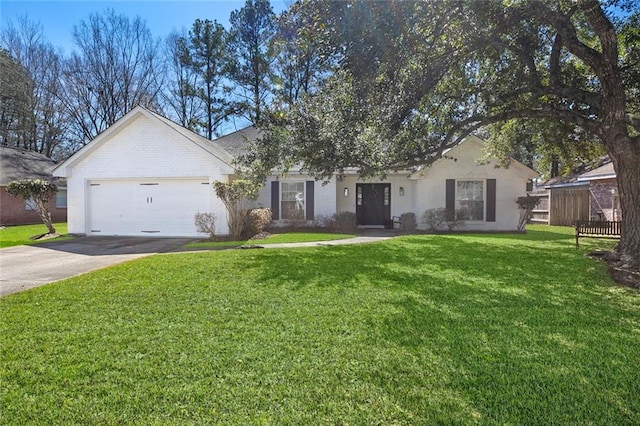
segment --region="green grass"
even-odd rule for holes
[[[640,424],[640,370],[638,366],[640,342],[640,292],[612,284],[603,265],[583,256],[586,250],[611,242],[584,239],[585,249],[575,250],[571,229],[535,227],[526,235],[433,235],[400,237],[380,243],[298,249],[240,250],[152,256],[0,299],[0,351],[1,422],[7,424],[556,424]]]
[[[52,241],[51,239],[38,241],[28,239],[33,236],[47,233],[47,227],[43,224],[38,224],[36,225],[31,225],[9,226],[4,229],[0,229],[0,248],[20,245],[35,244]],[[54,225],[56,232],[62,235],[55,240],[59,241],[72,238],[65,235],[67,232],[67,223],[56,223]]]
[[[354,237],[355,236],[350,234],[336,233],[306,232],[288,232],[280,234],[273,234],[267,238],[256,240],[222,241],[201,241],[189,243],[184,246],[187,248],[205,248],[228,247],[235,247],[248,244],[268,244],[289,243],[326,241],[342,239]]]

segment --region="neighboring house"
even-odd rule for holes
[[[219,234],[228,234],[225,206],[215,195],[211,183],[217,180],[226,181],[234,176],[233,158],[246,147],[246,140],[259,137],[258,130],[250,128],[210,141],[142,107],[138,106],[55,169],[54,176],[67,177],[69,198],[69,232],[77,234],[110,235],[205,236],[196,232],[193,216],[198,212],[213,212],[217,218],[216,227]],[[490,163],[479,163],[477,159],[482,156],[482,140],[472,136],[448,152],[447,157],[418,172],[391,173],[383,180],[359,180],[355,171],[338,174],[328,182],[319,182],[304,174],[292,172],[283,177],[270,177],[257,199],[254,206],[271,208],[275,225],[294,223],[318,223],[341,211],[356,212],[360,226],[382,226],[389,218],[413,211],[419,218],[426,209],[447,207],[458,210],[464,221],[464,229],[486,231],[513,231],[517,229],[519,213],[514,199],[525,194],[526,183],[538,174],[514,160],[509,168],[498,168]]]
[[[11,195],[6,191],[6,187],[10,182],[21,179],[35,179],[52,180],[52,174],[55,164],[51,159],[37,152],[4,146],[0,146],[0,225],[7,225],[36,224],[43,222],[34,207],[33,203]],[[54,222],[65,222],[67,218],[65,181],[54,180],[59,189],[57,195],[50,200],[49,209]]]
[[[545,196],[548,197],[548,221],[549,225],[573,226],[577,220],[599,219],[604,220],[621,220],[621,211],[617,188],[616,175],[612,163],[607,158],[604,165],[586,171],[582,170],[569,175],[552,179],[543,186],[549,191]]]
[[[578,182],[587,182],[589,186],[590,197],[589,208],[589,217],[603,220],[620,221],[622,213],[621,212],[616,175],[613,165],[610,161],[609,163],[588,172],[582,174],[577,178]]]

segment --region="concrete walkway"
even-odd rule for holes
[[[312,242],[288,243],[272,244],[260,244],[260,240],[255,240],[255,245],[264,248],[272,249],[273,248],[287,248],[310,247],[324,246],[341,245],[358,244],[376,242],[386,240],[392,238],[396,235],[394,231],[381,229],[366,229],[361,236],[337,240],[333,240]]]
[[[98,269],[146,256],[178,249],[191,240],[182,238],[137,238],[115,237],[81,237],[72,240],[46,243],[29,246],[18,246],[0,249],[0,297],[78,275]]]

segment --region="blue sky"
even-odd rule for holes
[[[39,22],[43,27],[45,36],[49,42],[68,53],[74,48],[71,33],[74,25],[85,19],[92,13],[101,12],[108,8],[112,8],[118,13],[122,13],[130,17],[139,16],[145,21],[153,36],[163,38],[174,29],[179,30],[183,27],[189,29],[196,18],[216,20],[228,28],[228,19],[231,11],[241,8],[244,4],[244,0],[209,0],[187,1],[159,0],[139,0],[102,1],[84,0],[68,1],[0,0],[0,13],[2,27],[9,20],[16,21],[17,17],[26,15],[30,21]],[[279,13],[292,1],[286,0],[271,0],[274,12]]]

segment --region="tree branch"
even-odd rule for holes
[[[523,108],[525,109],[512,110],[490,115],[475,115],[463,120],[452,127],[444,138],[443,144],[449,145],[451,140],[453,145],[455,145],[472,132],[486,125],[517,118],[548,118],[557,120],[558,118],[577,125],[587,130],[599,135],[599,126],[596,122],[571,111],[539,108]]]
[[[536,18],[553,26],[559,35],[561,35],[565,45],[570,52],[582,60],[592,68],[598,75],[602,75],[602,55],[596,50],[586,45],[579,40],[576,29],[569,16],[563,14],[559,11],[553,10],[540,1],[530,1],[528,11]],[[596,0],[589,0],[594,2]]]

